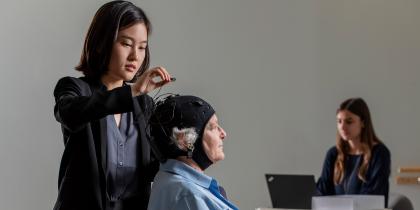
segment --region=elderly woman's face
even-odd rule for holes
[[[214,163],[215,163],[220,160],[223,160],[225,156],[223,150],[223,141],[227,134],[226,133],[220,125],[218,124],[218,120],[216,115],[214,114],[206,125],[203,134],[203,147],[206,154],[210,160]]]

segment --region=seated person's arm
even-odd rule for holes
[[[388,184],[390,173],[390,153],[388,149],[383,149],[380,151],[378,151],[372,159],[370,165],[369,165],[371,173],[368,174],[366,178],[366,182],[362,184],[361,194],[385,195],[388,193]]]
[[[333,147],[327,152],[326,156],[321,174],[320,178],[319,178],[316,186],[317,190],[317,195],[335,195],[334,178],[334,167],[336,156],[336,151]]]

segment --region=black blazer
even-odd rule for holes
[[[61,124],[65,147],[60,166],[58,181],[58,197],[53,210],[81,209],[100,210],[104,209],[107,198],[105,185],[106,147],[106,123],[105,116],[118,113],[133,112],[134,120],[139,132],[138,155],[139,182],[140,196],[133,201],[146,210],[149,197],[151,184],[159,166],[152,154],[148,141],[150,134],[147,123],[152,113],[154,104],[152,98],[147,95],[143,95],[133,98],[130,86],[124,86],[107,91],[105,86],[98,80],[89,79],[85,77],[80,78],[64,77],[58,81],[54,91],[54,95],[56,103],[54,108],[55,118]]]

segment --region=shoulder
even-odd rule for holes
[[[82,78],[78,78],[67,76],[68,77],[64,77],[60,79],[59,79],[56,85],[55,89],[65,88],[76,87],[82,88],[85,87],[89,87],[88,81],[83,77]]]
[[[77,94],[80,94],[82,87],[86,85],[84,81],[78,78],[70,77],[64,77],[60,79],[59,79],[56,85],[54,90],[54,94],[55,96],[60,95],[63,93],[74,92]]]
[[[199,196],[201,195],[204,188],[189,180],[182,177],[183,176],[177,175],[173,175],[171,180],[170,183],[171,187],[173,187],[179,190],[179,194],[185,196],[191,196],[196,195],[194,196]]]
[[[392,155],[391,154],[389,150],[386,146],[386,145],[382,143],[379,143],[375,145],[372,149],[372,156],[375,157],[383,157],[388,158]]]
[[[331,159],[335,159],[337,156],[338,152],[336,146],[334,146],[330,147],[327,151],[326,156],[326,158]]]
[[[67,84],[71,84],[86,85],[88,84],[88,80],[84,77],[76,78],[77,77],[65,76],[67,77],[63,77],[58,80],[57,85]]]
[[[95,82],[92,80],[87,79],[86,77],[82,77],[78,78],[68,76],[60,79],[58,81],[55,87],[54,91],[54,95],[56,96],[64,94],[79,95],[90,95],[91,93],[91,87]]]
[[[156,181],[162,184],[162,189],[171,189],[177,192],[178,195],[183,196],[187,196],[200,195],[203,190],[205,190],[206,189],[189,180],[178,174],[175,174],[162,171],[159,171],[157,176],[156,177]]]
[[[156,176],[153,184],[149,204],[149,209],[196,209],[194,208],[190,208],[194,201],[200,200],[200,196],[195,191],[196,186],[189,184],[187,180],[180,176],[175,174],[168,173],[163,171],[159,171]]]

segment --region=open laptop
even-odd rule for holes
[[[266,179],[270,196],[272,202],[273,208],[294,209],[311,209],[312,196],[314,196],[316,191],[315,179],[314,175],[307,175],[273,174],[265,174]]]

